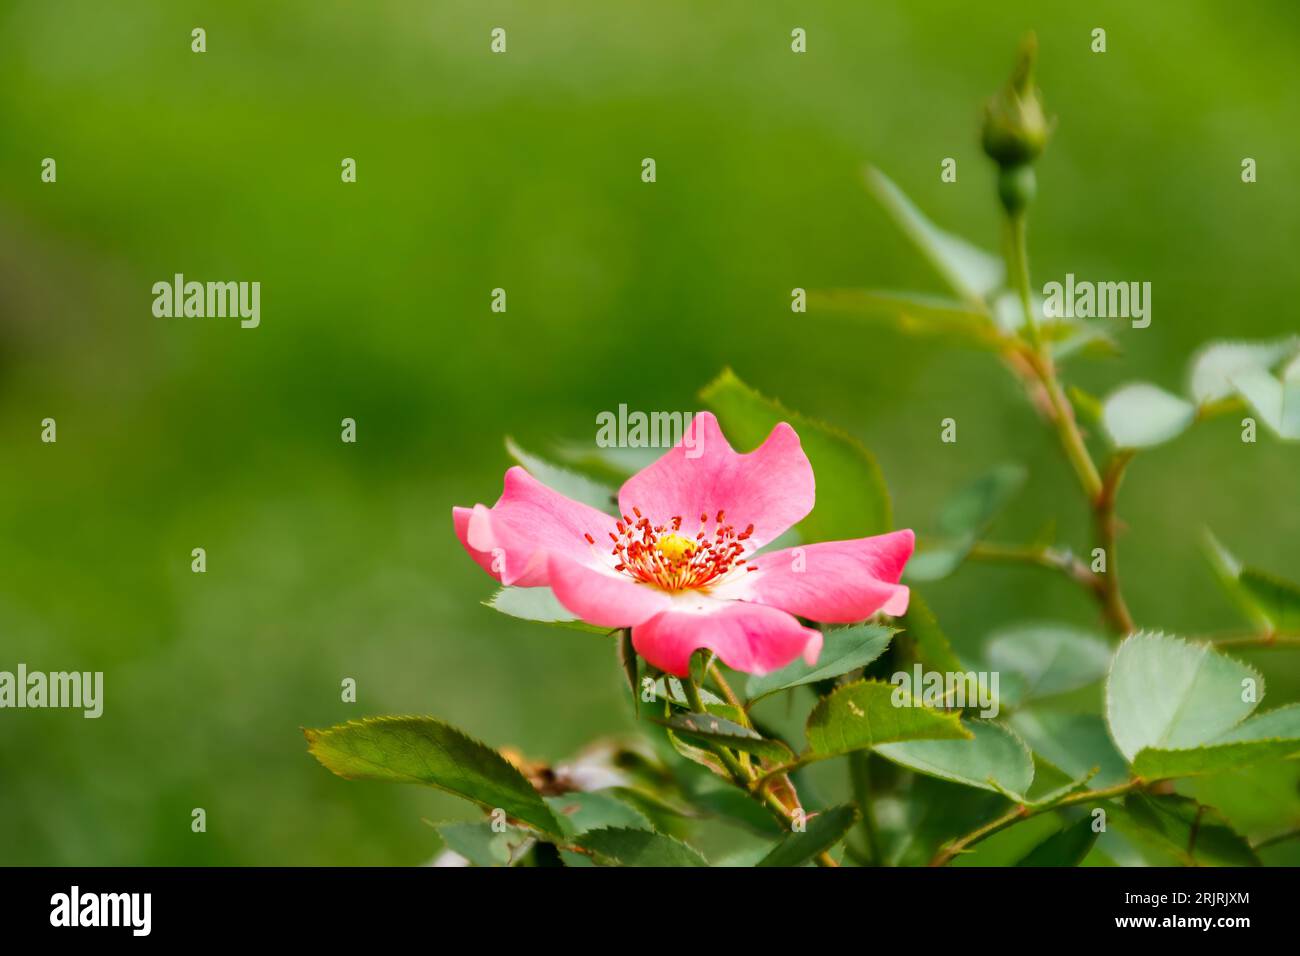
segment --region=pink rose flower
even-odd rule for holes
[[[895,616],[906,612],[910,591],[898,582],[915,544],[911,529],[860,539],[816,543],[764,553],[758,550],[806,516],[816,500],[814,474],[796,433],[787,423],[778,424],[760,447],[747,455],[733,451],[711,412],[695,415],[682,442],[624,483],[619,493],[621,520],[554,492],[518,466],[506,471],[502,496],[493,507],[452,508],[456,535],[471,556],[502,585],[551,588],[559,602],[578,617],[598,627],[631,628],[633,647],[647,662],[671,674],[686,677],[692,652],[706,647],[734,670],[759,674],[782,668],[800,656],[813,665],[821,652],[822,633],[799,623],[795,615],[829,624],[862,621],[879,611]]]

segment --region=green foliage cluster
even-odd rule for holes
[[[1206,559],[1250,624],[1240,635],[1194,640],[1137,628],[1125,603],[1116,558],[1119,482],[1138,451],[1172,439],[1199,419],[1250,408],[1280,440],[1300,438],[1300,340],[1210,343],[1191,361],[1186,398],[1147,383],[1128,384],[1101,400],[1063,384],[1060,369],[1074,358],[1115,352],[1111,336],[1083,320],[1048,317],[1030,288],[1025,237],[1029,192],[1005,202],[1007,248],[1000,259],[935,226],[882,172],[869,169],[867,186],[952,290],[952,298],[861,290],[818,292],[809,300],[824,310],[884,319],[909,333],[977,346],[1001,357],[1058,439],[1094,521],[1096,547],[1086,556],[1046,535],[1025,545],[988,542],[990,525],[1023,484],[1024,468],[1008,463],[955,492],[908,570],[913,605],[897,629],[877,620],[827,630],[820,660],[740,681],[704,652],[696,656],[691,677],[679,681],[637,660],[626,633],[611,633],[646,740],[610,745],[603,754],[598,782],[508,757],[432,717],[373,718],[306,733],[314,757],[343,778],[419,783],[463,797],[487,811],[488,820],[437,826],[449,852],[472,865],[703,866],[982,864],[1057,866],[1154,863],[1253,865],[1264,848],[1290,836],[1285,807],[1276,806],[1274,837],[1252,843],[1190,784],[1198,778],[1267,768],[1300,755],[1300,704],[1263,708],[1264,674],[1231,656],[1233,649],[1300,644],[1300,587],[1243,564],[1207,532]],[[766,398],[727,370],[699,393],[738,447],[754,447],[782,420],[795,425],[817,476],[817,507],[793,532],[802,540],[845,539],[890,530],[893,504],[870,450],[846,433]],[[914,586],[946,578],[972,559],[1024,563],[1068,576],[1095,598],[1108,636],[1057,622],[1009,625],[988,638],[980,660],[961,660]],[[1032,81],[1032,59],[990,111],[985,144],[1001,167],[1023,172],[1045,147],[1047,129]],[[554,462],[507,442],[510,456],[561,493],[609,510],[616,496],[608,480],[627,473],[624,462],[558,453]],[[906,690],[889,676],[916,668],[950,674],[997,673],[996,707]],[[600,631],[574,619],[546,589],[502,589],[488,605],[520,619]],[[1080,423],[1098,424],[1107,443],[1099,466]],[[739,846],[710,847],[714,827],[748,834]],[[827,800],[828,765],[852,796]],[[1033,148],[1016,148],[1017,125],[1033,121]]]

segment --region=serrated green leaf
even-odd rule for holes
[[[501,587],[484,605],[502,613],[522,620],[559,625],[591,633],[608,634],[612,629],[596,627],[578,619],[558,601],[551,589],[544,587]]]
[[[587,792],[575,792],[544,798],[547,804],[565,829],[567,835],[578,835],[594,829],[613,827],[633,829],[653,829],[649,820],[643,814],[617,795],[615,791],[591,791]]]
[[[327,768],[343,778],[424,784],[464,797],[487,809],[503,809],[509,816],[554,836],[561,833],[560,825],[542,798],[522,774],[494,750],[457,729],[432,717],[370,717],[325,729],[304,729],[310,752]]]
[[[1099,834],[1094,831],[1092,817],[1085,817],[1068,825],[1039,844],[1015,864],[1019,867],[1072,867],[1080,865],[1095,843]]]
[[[678,713],[666,719],[655,718],[655,722],[669,728],[678,736],[690,741],[699,741],[723,745],[732,749],[750,753],[778,763],[784,763],[793,759],[793,753],[784,743],[764,738],[755,731],[736,722],[712,714]]]
[[[614,489],[583,475],[547,461],[523,449],[508,436],[504,440],[508,454],[535,478],[546,486],[570,499],[581,502],[606,513],[613,514],[617,508],[617,496]]]
[[[852,828],[860,816],[855,806],[841,805],[821,812],[808,818],[803,832],[793,832],[774,848],[755,865],[761,867],[796,867],[804,864],[836,845]]]
[[[1143,448],[1155,446],[1173,439],[1187,429],[1195,419],[1196,409],[1192,403],[1148,383],[1133,383],[1121,387],[1109,395],[1103,403],[1102,420],[1103,426],[1113,445],[1119,448]]]
[[[1249,716],[1264,693],[1263,677],[1250,667],[1221,654],[1206,644],[1193,644],[1163,634],[1141,633],[1128,637],[1117,649],[1106,685],[1107,723],[1119,750],[1131,761],[1143,748],[1178,749],[1197,747],[1222,735]],[[1253,699],[1243,701],[1245,686],[1253,687]]]
[[[1116,748],[1107,731],[1104,720],[1100,716],[1041,709],[1020,710],[1008,719],[1012,728],[1024,738],[1034,752],[1075,780],[1097,770],[1091,779],[1091,785],[1103,788],[1122,783],[1130,778],[1127,762]]]
[[[1251,717],[1225,733],[1197,747],[1177,749],[1143,748],[1133,760],[1134,773],[1147,780],[1189,776],[1230,770],[1267,760],[1293,757],[1300,753],[1300,704],[1295,704]]]
[[[795,428],[816,476],[816,504],[812,513],[797,526],[806,541],[839,540],[885,533],[892,528],[891,506],[888,492],[875,459],[863,445],[840,430],[791,411],[757,393],[728,369],[700,392],[701,400],[716,414],[726,435],[737,449],[753,449],[764,441],[774,426],[783,421]]]
[[[641,867],[703,867],[709,865],[696,850],[670,837],[650,831],[615,827],[590,830],[577,838],[576,845],[591,853],[598,864],[608,866]]]
[[[896,630],[872,623],[848,627],[828,629],[823,636],[823,647],[816,665],[809,666],[801,658],[781,670],[764,675],[751,676],[747,682],[746,693],[751,702],[774,693],[794,687],[841,676],[871,663],[887,648]]]
[[[875,746],[875,751],[890,760],[916,771],[965,785],[1019,796],[1024,794],[1032,784],[1034,771],[1032,757],[1028,747],[1013,732],[996,724],[981,720],[964,722],[964,727],[972,736],[968,740],[918,740]]]
[[[787,832],[768,809],[758,803],[748,794],[733,786],[729,785],[721,787],[712,787],[696,790],[689,795],[690,804],[707,816],[719,817],[764,837],[782,836]]]
[[[483,821],[476,822],[436,824],[435,828],[443,840],[447,848],[463,857],[476,867],[503,866],[510,862],[513,847],[527,839],[527,833],[517,828],[508,828],[502,832],[494,831],[490,823]]]
[[[901,229],[929,261],[955,292],[971,303],[980,303],[1003,284],[1006,267],[1002,259],[934,226],[896,185],[878,169],[869,166],[866,170],[867,187]]]
[[[859,681],[839,688],[819,701],[808,718],[806,732],[811,757],[819,758],[830,757],[891,742],[937,738],[967,738],[970,734],[962,726],[956,714],[947,714],[923,706],[903,689],[877,681]]]
[[[1112,653],[1109,645],[1096,635],[1067,625],[1051,624],[1023,624],[999,630],[986,643],[984,651],[989,667],[1000,674],[1000,700],[1006,704],[1018,706],[1029,701],[1062,693],[1099,681],[1106,674]]]

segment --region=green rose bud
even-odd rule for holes
[[[1040,95],[1034,84],[1034,69],[1037,52],[1037,38],[1031,32],[1022,43],[1016,68],[1007,86],[987,103],[982,134],[984,152],[1004,168],[1022,165],[1033,161],[1044,151],[1050,131],[1050,125],[1044,112]]]

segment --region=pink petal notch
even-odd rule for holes
[[[784,422],[777,425],[759,448],[745,455],[734,451],[723,434],[715,416],[709,412],[696,413],[677,446],[625,482],[619,493],[620,507],[625,514],[638,507],[657,524],[681,517],[683,535],[692,536],[725,520],[740,529],[753,525],[748,547],[757,548],[780,535],[811,512],[815,498],[815,484],[812,467],[793,428]]]

